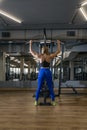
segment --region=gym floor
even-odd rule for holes
[[[32,97],[35,92],[35,90],[23,91],[17,91],[3,90],[5,91],[0,91],[0,130],[87,130],[87,95],[62,95],[58,98],[57,96],[56,99],[57,105],[55,106],[34,106],[34,98]]]

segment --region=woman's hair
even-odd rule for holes
[[[42,48],[42,53],[45,54],[49,54],[48,48],[49,47],[45,46],[43,47]]]

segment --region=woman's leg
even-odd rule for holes
[[[41,87],[42,87],[45,76],[44,75],[44,69],[40,69],[38,77],[38,87],[36,93],[36,101],[38,101],[40,92]]]
[[[46,77],[45,75],[47,83],[50,93],[50,95],[53,102],[55,99],[54,91],[53,88],[52,75],[51,71],[48,69],[46,69],[45,73]]]

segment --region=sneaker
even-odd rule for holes
[[[52,106],[56,106],[56,102],[54,101],[52,101],[51,104]]]
[[[35,101],[34,104],[36,107],[38,105],[38,101]]]

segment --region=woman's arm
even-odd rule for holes
[[[60,40],[57,40],[58,47],[56,52],[55,52],[51,54],[50,55],[51,58],[53,58],[57,56],[60,52],[60,42],[61,44]]]
[[[40,55],[36,52],[32,50],[32,45],[33,41],[31,40],[29,41],[30,45],[30,53],[36,58],[40,58]]]

